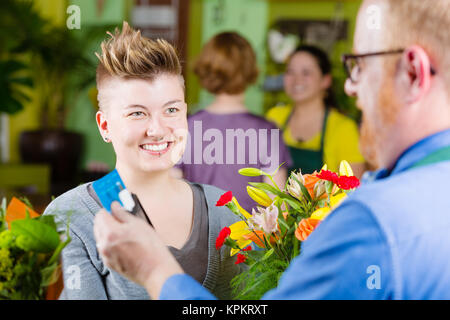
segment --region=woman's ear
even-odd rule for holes
[[[431,69],[429,56],[421,46],[413,45],[405,50],[402,59],[401,68],[402,78],[406,80],[403,84],[407,88],[403,88],[406,95],[406,102],[413,103],[421,99],[426,94],[430,87],[431,77]]]
[[[323,90],[327,90],[331,87],[332,83],[332,78],[331,74],[325,74],[327,75],[323,75],[322,80],[322,88]]]
[[[96,122],[101,135],[103,139],[107,142],[108,142],[109,138],[108,123],[104,112],[100,110],[96,112]]]

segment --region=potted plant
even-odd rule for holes
[[[28,163],[47,163],[51,165],[52,194],[57,195],[77,184],[77,174],[82,152],[82,134],[65,130],[65,120],[69,109],[75,102],[78,94],[95,81],[95,68],[91,59],[86,56],[86,50],[99,33],[105,34],[106,27],[87,27],[81,32],[77,30],[70,30],[63,26],[54,26],[37,12],[32,1],[23,1],[5,0],[0,3],[0,20],[3,25],[0,40],[8,45],[8,54],[26,53],[26,57],[29,61],[30,76],[33,80],[35,88],[39,94],[38,103],[42,128],[36,130],[22,132],[19,141],[19,147],[22,161]],[[7,108],[17,110],[21,109],[16,102],[9,102]],[[21,79],[22,85],[29,85],[31,81]],[[9,79],[4,80],[12,85]]]
[[[33,82],[30,73],[29,65],[24,62],[20,55],[22,53],[20,47],[19,33],[18,29],[13,27],[13,16],[8,14],[12,11],[16,12],[20,11],[20,4],[16,4],[9,0],[0,2],[0,20],[2,25],[0,29],[0,124],[0,151],[2,162],[8,162],[9,146],[9,120],[8,115],[14,114],[20,111],[24,108],[24,103],[30,100],[30,98],[26,91],[26,88],[32,88]]]
[[[89,60],[85,58],[83,50],[84,46],[80,43],[80,39],[69,30],[64,27],[52,26],[43,30],[43,36],[33,49],[31,58],[32,69],[36,87],[40,94],[39,101],[41,123],[42,127],[37,130],[21,132],[20,141],[20,152],[24,162],[45,162],[51,164],[52,172],[51,177],[53,194],[59,194],[76,184],[77,173],[82,151],[82,134],[68,131],[64,128],[66,115],[69,108],[74,102],[74,97],[71,93],[71,89],[79,92],[94,79],[81,70],[93,70]]]

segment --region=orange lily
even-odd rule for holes
[[[298,240],[303,241],[307,239],[307,238],[311,233],[317,227],[321,221],[321,220],[309,218],[307,219],[302,219],[299,224],[295,232],[295,235]]]
[[[259,230],[253,230],[253,231],[249,233],[244,235],[243,238],[250,240],[255,243],[258,247],[262,248],[266,248],[263,238],[265,234],[263,231]],[[278,236],[274,237],[275,236],[270,236],[270,243],[273,244],[279,239]]]

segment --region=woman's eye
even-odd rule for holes
[[[178,108],[174,107],[171,107],[167,109],[167,113],[171,113],[169,114],[176,113],[178,110]]]
[[[308,76],[312,73],[308,70],[303,70],[302,73],[303,76]]]
[[[144,113],[140,111],[138,111],[134,112],[130,113],[129,117],[130,116],[137,117],[140,117],[144,115]]]

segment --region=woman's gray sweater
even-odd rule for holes
[[[88,192],[88,183],[79,186],[65,193],[53,200],[45,210],[44,214],[54,214],[61,229],[66,228],[66,224],[69,217],[69,230],[71,241],[62,252],[64,287],[60,299],[119,299],[123,300],[144,299],[149,299],[147,291],[142,287],[128,280],[116,272],[105,266],[97,250],[93,230],[94,216],[101,208]],[[221,229],[239,220],[236,216],[225,207],[216,207],[215,203],[225,191],[216,187],[202,184],[208,208],[209,225],[208,248],[208,264],[205,278],[202,285],[220,299],[230,299],[230,280],[241,271],[240,265],[234,265],[235,258],[230,256],[229,249],[223,246],[221,250],[216,250],[215,241]]]

